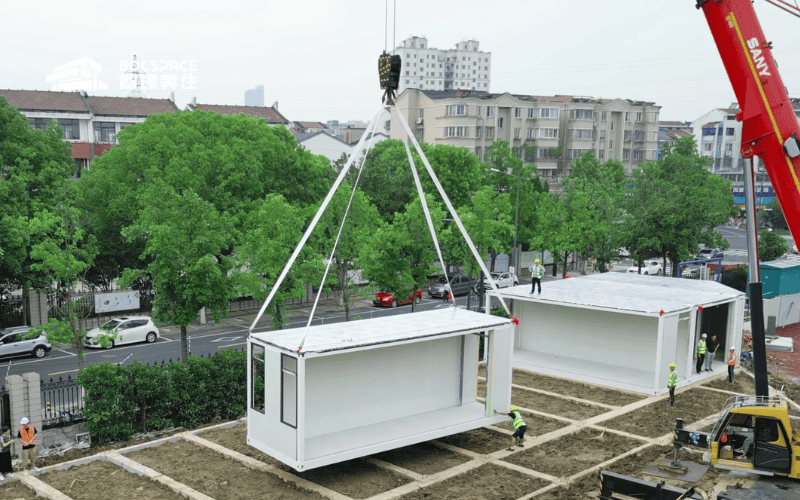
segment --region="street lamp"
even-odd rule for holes
[[[510,174],[497,169],[491,168],[490,171],[496,172],[505,175],[516,177],[517,181],[516,192],[515,215],[514,228],[514,234],[512,254],[512,262],[514,265],[514,270],[515,274],[519,272],[517,268],[518,267],[517,244],[518,219],[519,205],[519,200],[520,178],[519,172],[515,175]]]

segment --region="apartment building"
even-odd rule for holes
[[[255,88],[246,90],[245,93],[245,106],[264,106],[264,85],[256,85]]]
[[[63,130],[64,140],[72,145],[72,156],[78,168],[76,176],[80,177],[80,171],[90,166],[91,162],[117,144],[117,134],[127,126],[144,121],[149,115],[178,111],[172,94],[169,99],[151,99],[143,98],[90,96],[84,91],[52,91],[6,90],[0,89],[0,94],[12,106],[28,119],[32,127],[44,131],[51,120],[57,121]]]
[[[621,161],[629,174],[642,162],[658,158],[659,107],[652,102],[617,99],[595,99],[590,97],[517,95],[508,93],[496,94],[479,91],[442,91],[407,89],[396,99],[397,107],[408,122],[416,139],[429,144],[447,144],[464,147],[475,153],[481,161],[492,143],[497,140],[508,141],[526,161],[535,162],[540,176],[554,185],[571,171],[571,160],[590,150],[601,162],[612,158]],[[404,140],[406,135],[393,108],[391,122],[391,138]],[[525,150],[529,146],[535,146],[535,151]]]
[[[466,40],[455,44],[454,49],[443,50],[430,47],[427,38],[413,36],[403,41],[401,45],[394,51],[401,56],[402,68],[399,93],[408,88],[428,90],[450,90],[461,89],[491,91],[491,53],[478,50],[481,44],[476,40]]]

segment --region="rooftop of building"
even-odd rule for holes
[[[684,122],[676,121],[659,121],[659,125],[661,126],[680,127],[689,127]]]
[[[295,128],[291,130],[296,139],[297,143],[301,143],[306,141],[311,138],[312,138],[321,134],[325,134],[326,138],[332,139],[346,145],[350,145],[337,136],[334,136],[325,131],[309,132],[297,132]]]
[[[605,104],[613,101],[616,99],[596,99],[592,97],[584,96],[559,95],[549,96],[514,94],[506,92],[502,93],[492,93],[485,91],[460,89],[450,90],[423,90],[418,90],[431,99],[442,99],[465,98],[487,100],[495,99],[505,95],[509,95],[521,101],[542,102],[579,103],[594,103]],[[620,99],[618,100],[625,101],[634,106],[652,106],[657,107],[654,102],[630,100],[631,99]],[[419,89],[408,88],[404,92],[417,90]]]
[[[211,111],[226,115],[244,114],[250,116],[261,118],[272,124],[282,124],[289,125],[292,123],[288,120],[273,107],[259,106],[229,105],[203,104],[199,104],[194,100],[185,107],[189,111],[193,111],[197,110],[204,111]]]
[[[294,124],[303,128],[326,128],[328,127],[324,124],[320,122],[306,121],[295,121]]]
[[[150,115],[171,112],[175,113],[178,109],[174,102],[169,99],[157,99],[125,97],[108,97],[88,96],[87,99],[93,114],[101,116],[119,116],[146,117]]]
[[[52,91],[22,90],[0,89],[0,93],[10,105],[21,111],[43,111],[66,112],[75,112],[90,113],[88,106],[80,91]]]
[[[668,135],[676,137],[683,137],[692,136],[692,134],[684,130],[667,130],[662,132],[666,133]]]

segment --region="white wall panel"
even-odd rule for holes
[[[378,425],[382,422],[457,405],[459,397],[459,384],[461,368],[461,337],[448,338],[306,359],[306,439],[364,426]]]
[[[520,313],[520,324],[517,330],[519,348],[547,354],[570,357],[574,359],[601,363],[653,372],[657,337],[658,319],[654,317],[642,316],[560,306],[534,302],[523,302],[518,302]]]
[[[657,370],[660,373],[657,381],[657,387],[665,387],[667,383],[667,377],[669,373],[669,363],[676,361],[677,353],[680,352],[685,356],[685,349],[678,351],[678,333],[680,325],[680,319],[679,315],[672,315],[664,318],[664,331],[663,336],[661,362]],[[688,328],[688,316],[686,321],[682,322],[687,324],[686,328]]]

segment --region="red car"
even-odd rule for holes
[[[373,302],[373,305],[385,307],[395,307],[398,305],[404,305],[409,304],[413,301],[418,304],[422,299],[422,291],[417,289],[415,298],[410,294],[406,299],[398,301],[395,298],[393,293],[383,292],[376,293],[376,298]]]

